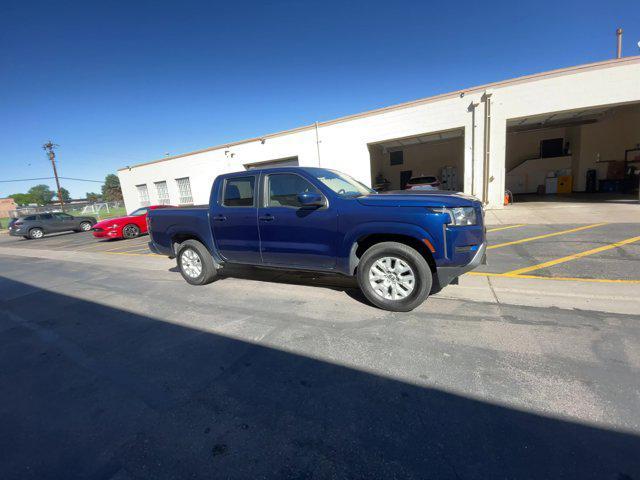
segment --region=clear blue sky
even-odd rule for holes
[[[624,55],[637,55],[640,36],[640,3],[636,1],[437,2],[373,1],[263,2],[163,1],[3,1],[0,10],[0,50],[3,68],[0,74],[0,180],[50,176],[51,170],[41,146],[48,138],[59,144],[59,169],[62,176],[99,179],[123,166],[201,148],[497,80],[611,58],[615,49],[615,27],[625,28]],[[63,181],[74,197],[100,188],[96,185]],[[26,190],[36,182],[0,184],[0,196]]]

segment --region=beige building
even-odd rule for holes
[[[255,167],[281,165],[319,166],[342,171],[373,187],[382,179],[388,180],[390,188],[399,189],[410,176],[448,176],[446,187],[477,196],[490,208],[502,208],[506,189],[518,194],[592,191],[613,192],[628,190],[630,182],[637,188],[638,177],[632,172],[640,169],[640,57],[635,56],[576,66],[505,80],[309,125],[122,168],[118,172],[126,205],[129,210],[148,204],[206,204],[216,175]]]

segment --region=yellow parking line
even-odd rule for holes
[[[596,223],[598,224],[593,224],[570,229],[532,237],[528,237],[523,239],[517,240],[489,246],[488,249],[494,249],[503,247],[511,245],[519,244],[541,239],[547,238],[560,235],[584,230],[606,225],[606,223]]]
[[[527,225],[525,224],[516,224],[518,225],[513,225],[495,228],[489,229],[488,228],[487,233],[492,232],[494,232],[509,229],[521,227]]]
[[[164,256],[153,253],[146,254],[138,253],[118,252],[104,251],[106,252],[101,252],[103,253],[113,255],[118,255],[139,256]]]
[[[513,271],[505,272],[506,275],[518,275],[545,268],[577,259],[612,249],[635,242],[640,241],[640,236],[637,236],[624,240],[582,252],[570,255],[535,265],[514,270]]]
[[[549,277],[533,275],[517,275],[506,273],[496,273],[474,272],[467,272],[468,275],[478,276],[495,277],[510,278],[550,280],[586,282],[607,283],[639,284],[640,284],[640,280],[614,279],[578,278],[580,277]]]
[[[105,252],[110,252],[118,250],[125,250],[133,248],[140,248],[144,245],[146,246],[146,242],[145,244],[134,244],[124,245],[120,244],[120,245],[116,247],[111,249],[105,250]]]
[[[86,250],[97,247],[101,246],[108,245],[108,243],[104,241],[97,241],[97,242],[86,246],[82,246],[78,248],[74,249],[77,251],[82,250]]]
[[[124,250],[121,251],[123,252],[129,252],[146,251],[150,251],[148,247],[148,246],[144,245],[146,246],[136,247],[131,248]]]

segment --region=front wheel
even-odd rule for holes
[[[123,229],[123,238],[128,239],[135,238],[139,236],[140,234],[140,228],[134,224],[127,224]]]
[[[380,308],[391,311],[407,312],[412,310],[421,304],[429,295],[433,282],[432,273],[426,260],[419,252],[409,246],[396,242],[382,242],[371,247],[363,254],[358,266],[357,278],[360,288],[369,301]]]
[[[204,245],[196,240],[187,240],[180,245],[177,256],[177,264],[184,279],[189,283],[193,285],[204,285],[213,282],[217,276],[217,272],[211,255]]]

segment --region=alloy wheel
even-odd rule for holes
[[[369,271],[369,282],[375,293],[386,300],[402,300],[411,294],[415,287],[415,275],[411,267],[406,261],[396,257],[382,257],[374,262]]]
[[[187,247],[182,253],[180,258],[181,262],[181,267],[185,274],[191,278],[196,278],[200,276],[202,272],[202,263],[199,255],[192,249]]]

